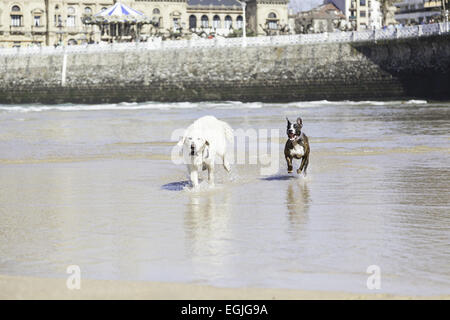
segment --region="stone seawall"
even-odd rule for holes
[[[426,99],[443,100],[450,99],[450,35],[429,37],[353,43],[333,43],[304,45],[175,49],[102,53],[68,53],[65,86],[61,85],[63,62],[63,55],[0,56],[0,103],[92,103],[132,101],[188,101],[225,100],[258,101],[349,100]]]

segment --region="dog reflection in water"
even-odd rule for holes
[[[188,193],[189,198],[186,204],[186,213],[184,219],[184,226],[187,237],[187,243],[193,257],[201,257],[209,254],[214,255],[221,252],[225,252],[227,248],[222,247],[223,242],[219,239],[226,239],[232,237],[231,231],[229,228],[230,212],[231,208],[230,203],[230,191],[219,186],[218,188],[205,191],[193,192]]]
[[[297,226],[297,227],[306,223],[307,217],[308,212],[310,204],[310,195],[309,190],[306,183],[302,182],[293,181],[288,185],[287,192],[286,203],[287,207],[288,217],[291,226]]]

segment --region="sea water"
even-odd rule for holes
[[[65,278],[68,265],[79,265],[83,278],[197,283],[225,287],[259,287],[415,295],[450,294],[450,103],[413,100],[382,102],[325,101],[282,103],[203,102],[199,103],[132,103],[89,105],[0,105],[0,274]],[[249,139],[244,150],[245,160],[235,164],[229,175],[217,164],[215,188],[208,186],[205,172],[201,174],[203,181],[198,190],[190,190],[185,166],[174,163],[172,155],[178,131],[203,115],[212,115],[229,123],[236,131],[257,133],[257,141]],[[287,117],[293,121],[300,116],[303,120],[303,131],[309,137],[311,152],[307,177],[287,173],[283,152]],[[276,162],[275,171],[264,174],[257,144],[275,140],[275,148],[268,147]],[[367,285],[369,266],[377,266],[380,278],[380,289],[370,290]],[[277,137],[261,135],[272,130],[279,133]]]

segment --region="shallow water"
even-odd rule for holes
[[[0,274],[24,275],[46,277],[66,277],[67,265],[79,265],[84,278],[102,279],[176,281],[232,287],[266,287],[421,295],[450,294],[450,190],[450,103],[434,103],[422,101],[362,102],[335,102],[319,101],[284,104],[243,103],[231,102],[207,103],[80,105],[0,105]],[[171,162],[172,132],[209,113],[227,122],[235,129],[279,129],[281,137],[277,139],[276,170],[268,175],[261,174],[265,165],[248,163],[259,159],[250,143],[246,164],[235,165],[230,175],[217,165],[216,187],[210,188],[204,180],[199,191],[189,190],[185,166]],[[298,116],[303,117],[305,133],[310,137],[311,155],[308,176],[288,175],[282,158],[286,116],[293,120]],[[369,265],[378,265],[381,271],[381,290],[369,290],[366,285]]]

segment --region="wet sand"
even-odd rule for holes
[[[130,300],[139,299],[162,300],[327,300],[331,299],[340,300],[379,300],[432,299],[442,299],[449,300],[450,296],[432,296],[428,297],[400,296],[385,294],[359,294],[340,292],[307,291],[287,289],[261,288],[222,288],[190,284],[135,281],[86,280],[81,282],[80,289],[68,290],[65,284],[66,279],[51,279],[22,277],[0,276],[0,299],[87,299],[125,299]]]
[[[450,104],[386,102],[382,103],[318,102],[281,105],[225,103],[175,104],[171,105],[139,104],[132,110],[127,105],[85,106],[0,106],[0,272],[2,297],[67,297],[71,294],[87,297],[212,298],[298,298],[447,297],[450,293],[450,231],[450,166]],[[231,176],[218,166],[215,187],[210,189],[204,180],[201,190],[194,192],[187,187],[185,166],[172,163],[170,156],[174,142],[171,138],[172,131],[185,127],[195,119],[208,113],[230,123],[234,129],[278,129],[284,135],[286,117],[303,116],[305,133],[311,138],[311,158],[308,178],[287,174],[283,157],[277,158],[278,171],[268,175],[261,174],[261,163],[234,166]],[[67,265],[80,265],[83,287],[79,293],[71,293],[65,288]],[[376,296],[366,285],[370,264],[381,267],[381,287]],[[275,155],[282,155],[285,138],[280,136]],[[256,153],[249,152],[252,161]]]

